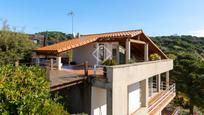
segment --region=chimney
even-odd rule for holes
[[[78,38],[80,38],[81,34],[80,36],[80,33],[77,33],[75,37]]]
[[[47,30],[44,36],[43,42],[43,46],[46,46],[47,44],[48,34]]]

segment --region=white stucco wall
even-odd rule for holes
[[[128,111],[129,115],[130,115],[134,112],[141,107],[141,103],[140,100],[141,96],[140,87],[140,83],[138,82],[133,84],[132,84],[128,86]]]
[[[80,64],[86,62],[84,61],[88,61],[89,66],[90,65],[92,65],[96,64],[96,59],[93,57],[92,52],[94,52],[95,48],[95,43],[91,43],[77,48],[75,48],[73,50],[73,58],[72,60],[76,62],[78,63],[76,64]]]
[[[107,94],[106,89],[99,88],[95,87],[92,87],[91,96],[91,115],[107,115],[107,103],[106,105],[107,101],[106,103],[107,98]]]
[[[115,115],[127,115],[128,113],[129,108],[128,107],[128,86],[135,83],[139,82],[155,75],[161,74],[162,73],[173,69],[173,60],[167,59],[168,60],[163,60],[146,62],[131,64],[119,65],[117,66],[107,67],[107,73],[108,81],[111,82],[112,82],[112,114]],[[142,112],[147,112],[147,107],[145,111],[145,109],[143,109],[144,111]]]
[[[88,64],[93,66],[93,65],[97,63],[97,61],[92,54],[96,49],[96,45],[97,47],[96,43],[91,43],[89,44],[75,48],[73,50],[73,56],[72,60],[76,62],[78,63],[76,64],[80,64],[86,61],[88,61]],[[116,48],[118,44],[118,42],[103,42],[105,43],[100,42],[100,43],[105,45],[105,47],[110,51],[111,56],[112,55],[112,48]],[[105,52],[105,56],[108,56],[108,54],[106,50]],[[110,58],[111,60],[112,56]]]

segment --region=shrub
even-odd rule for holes
[[[150,55],[150,60],[154,61],[155,60],[160,60],[161,58],[161,56],[156,53],[154,53]]]
[[[109,60],[105,60],[102,64],[104,65],[111,66],[116,65],[116,61],[113,59],[107,59]]]
[[[64,112],[63,106],[50,98],[49,89],[49,83],[46,79],[45,75],[45,71],[38,67],[29,67],[21,66],[15,67],[9,65],[0,67],[0,113],[5,114],[17,114],[21,115],[34,114],[57,114],[68,114],[65,110]]]

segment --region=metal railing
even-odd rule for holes
[[[149,97],[153,96],[151,95],[157,92],[157,85],[156,81],[151,82],[153,83],[149,83]],[[161,81],[160,84],[160,90],[166,90],[167,86],[167,83],[163,81]]]
[[[155,108],[159,106],[163,101],[169,97],[169,96],[174,94],[176,90],[175,87],[176,87],[175,84],[171,84],[173,85],[170,85],[168,89],[164,90],[166,91],[164,95],[163,95],[156,101],[151,105],[148,107],[148,112],[152,112],[154,109]]]

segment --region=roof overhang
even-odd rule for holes
[[[163,58],[167,58],[167,57],[148,36],[146,36],[142,30],[132,30],[130,31],[112,32],[108,33],[96,34],[82,35],[81,37],[77,38],[76,38],[58,43],[51,45],[35,49],[33,51],[40,55],[58,55],[63,52],[79,47],[90,43],[97,42],[104,42],[121,41],[125,41],[126,39],[130,39],[131,42],[139,44],[144,44],[148,43],[152,50],[160,54]]]

